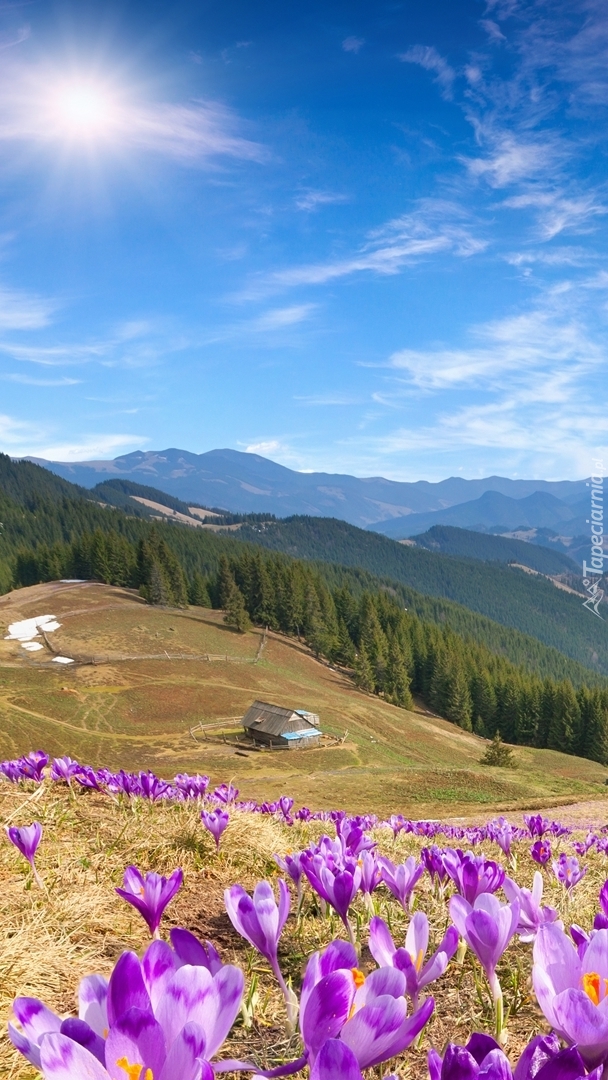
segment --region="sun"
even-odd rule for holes
[[[83,138],[91,138],[109,135],[116,127],[118,116],[118,109],[115,97],[109,88],[100,83],[79,79],[72,79],[61,84],[51,96],[50,106],[56,130],[66,137]]]

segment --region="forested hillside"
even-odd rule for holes
[[[378,534],[362,530],[336,519],[295,517],[268,524],[241,528],[239,538],[300,558],[337,562],[345,566],[359,567],[410,587],[422,594],[449,599],[506,626],[517,629],[536,638],[586,666],[608,674],[608,623],[592,616],[582,605],[583,598],[558,589],[553,583],[513,567],[498,563],[488,564],[475,559],[450,556],[400,544]]]
[[[435,525],[426,532],[411,538],[417,546],[436,552],[453,556],[471,558],[487,562],[516,563],[526,566],[548,576],[564,576],[580,578],[581,572],[577,564],[564,553],[531,544],[526,541],[449,526]]]

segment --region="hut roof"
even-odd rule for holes
[[[255,701],[248,710],[243,719],[243,726],[253,734],[257,731],[277,737],[294,738],[295,736],[304,738],[314,734],[319,735],[318,729],[303,716],[301,712],[288,708],[281,707],[270,703]]]

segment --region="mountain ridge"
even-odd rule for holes
[[[268,512],[280,517],[299,515],[337,517],[364,528],[386,521],[445,510],[452,506],[473,501],[489,491],[520,499],[544,491],[565,503],[582,499],[586,481],[552,481],[516,479],[495,476],[470,480],[460,477],[450,477],[438,482],[425,481],[403,482],[377,477],[356,477],[345,474],[297,472],[261,456],[225,448],[197,455],[175,447],[160,451],[137,451],[111,460],[76,462],[54,462],[39,458],[26,458],[67,480],[89,489],[103,480],[125,478],[154,487],[185,502],[192,501],[238,513]]]

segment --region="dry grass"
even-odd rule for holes
[[[262,1064],[269,1067],[297,1054],[298,1040],[285,1041],[283,1005],[267,967],[234,931],[224,911],[223,889],[236,881],[251,889],[257,880],[279,875],[271,855],[306,845],[324,830],[319,823],[290,827],[271,818],[253,814],[234,813],[218,856],[210,836],[201,828],[196,805],[149,805],[138,800],[121,806],[102,795],[86,792],[72,798],[62,786],[48,784],[37,792],[1,784],[0,811],[3,820],[22,825],[37,817],[45,830],[36,863],[49,891],[45,895],[33,885],[28,867],[8,841],[0,844],[0,911],[2,946],[0,953],[0,1019],[4,1027],[14,995],[36,995],[63,1014],[74,1010],[74,991],[80,977],[94,971],[108,974],[122,949],[142,949],[149,940],[142,919],[113,892],[128,864],[167,873],[180,864],[185,870],[185,885],[168,909],[161,929],[166,936],[171,925],[183,925],[216,944],[225,962],[236,962],[244,968],[249,986],[254,973],[259,979],[254,1027],[246,1032],[239,1019],[224,1051],[232,1056],[254,1053]],[[437,1007],[419,1049],[408,1052],[398,1064],[399,1075],[419,1080],[426,1076],[426,1052],[430,1044],[440,1048],[447,1040],[465,1041],[471,1030],[491,1028],[490,1008],[477,990],[478,974],[475,962],[468,955],[462,968],[452,963],[446,977],[434,986]],[[510,946],[500,972],[507,1004],[515,1000],[517,1008],[509,1023],[509,1051],[515,1058],[524,1042],[544,1025],[530,996],[531,946],[518,944]],[[289,918],[282,941],[280,962],[297,987],[309,953],[344,932],[338,919],[322,918],[308,889],[302,919]],[[547,902],[559,907],[565,920],[589,926],[596,907],[598,889],[605,879],[605,857],[589,856],[590,871],[569,902],[550,872],[544,872]],[[419,891],[419,906],[429,914],[433,940],[437,943],[446,928],[446,904],[432,896],[425,877]],[[3,1037],[0,1049],[0,1073],[12,1080],[27,1080],[37,1075]],[[387,829],[376,834],[382,851],[398,861],[421,847],[421,841],[410,836],[393,837]],[[376,891],[378,912],[389,921],[396,939],[402,939],[408,919],[383,889]],[[535,867],[524,844],[520,845],[518,883],[530,886]],[[366,948],[368,915],[357,901],[363,968],[374,966]],[[487,852],[496,858],[496,848],[488,844]],[[569,850],[569,840],[563,840],[560,849]]]

